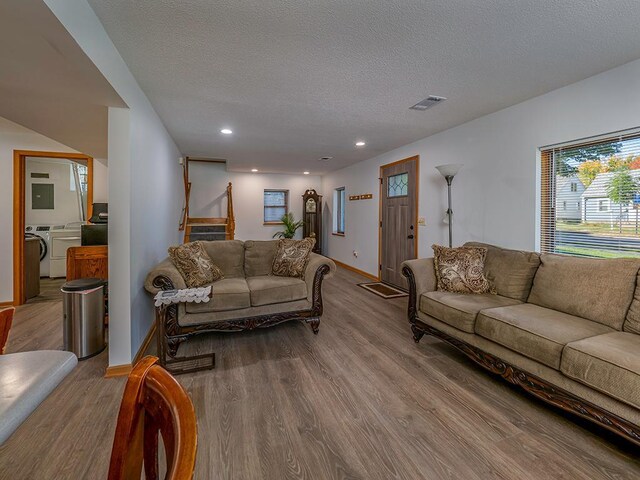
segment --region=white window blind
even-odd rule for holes
[[[264,190],[264,223],[280,223],[282,218],[288,211],[288,190]]]
[[[623,257],[640,257],[640,128],[623,133],[590,139],[571,144],[541,149],[542,168],[541,173],[541,213],[540,244],[542,252],[604,258]]]

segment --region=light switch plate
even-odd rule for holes
[[[426,226],[426,222],[425,217],[419,217],[418,221],[418,225],[422,226]]]

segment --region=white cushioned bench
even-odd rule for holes
[[[72,353],[64,351],[55,351],[43,350],[0,355],[0,446],[75,367],[77,363],[77,357]]]

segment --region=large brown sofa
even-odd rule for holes
[[[303,279],[270,275],[278,241],[252,241],[228,240],[202,242],[207,253],[224,274],[224,278],[213,283],[211,300],[206,303],[184,303],[167,307],[159,334],[165,338],[169,356],[174,357],[180,344],[189,337],[200,333],[240,331],[271,326],[290,320],[302,320],[311,325],[313,332],[317,334],[323,309],[321,289],[323,278],[335,271],[335,263],[327,257],[311,253]],[[145,281],[145,290],[155,295],[159,290],[184,289],[186,285],[183,277],[168,257],[151,270]]]
[[[485,275],[495,286],[498,294],[462,294],[437,291],[433,258],[406,261],[402,266],[410,288],[408,314],[414,339],[417,343],[424,334],[434,335],[456,347],[477,363],[541,399],[597,423],[640,445],[640,259],[593,259],[510,250],[477,243],[465,244],[486,247]]]

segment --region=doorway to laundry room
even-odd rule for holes
[[[73,153],[15,151],[14,156],[14,305],[62,298],[59,290],[67,278],[67,249],[81,245],[81,228],[92,215],[93,201],[93,158],[86,155]]]

